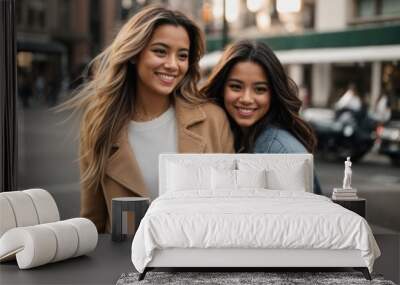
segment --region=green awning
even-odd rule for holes
[[[350,28],[345,30],[329,32],[307,32],[303,34],[297,34],[269,37],[261,37],[255,39],[265,42],[274,50],[308,49],[325,48],[350,47],[372,46],[383,45],[393,45],[400,44],[400,24],[386,25]],[[209,52],[221,49],[221,38],[209,38],[207,41],[207,51]]]

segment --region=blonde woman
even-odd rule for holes
[[[80,148],[81,174],[81,216],[91,219],[95,224],[99,232],[110,231],[111,207],[111,198],[126,196],[144,196],[153,199],[158,196],[158,154],[165,152],[173,153],[178,152],[202,153],[211,152],[233,152],[233,139],[227,118],[222,109],[200,97],[196,85],[199,78],[199,67],[198,62],[204,51],[203,36],[198,27],[182,13],[157,6],[151,6],[134,15],[120,30],[112,44],[92,61],[90,79],[70,104],[84,110],[81,127]]]

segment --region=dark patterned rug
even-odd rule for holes
[[[122,274],[116,284],[119,285],[131,285],[138,284],[142,285],[149,284],[155,284],[159,285],[168,284],[177,285],[196,284],[231,285],[235,284],[240,285],[250,284],[285,285],[310,284],[333,285],[359,284],[396,285],[392,281],[384,280],[382,276],[372,274],[373,281],[366,280],[361,272],[156,272],[152,271],[147,273],[144,280],[138,281],[139,273],[132,273]]]

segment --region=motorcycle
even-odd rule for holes
[[[303,118],[311,125],[314,130],[318,140],[317,152],[320,154],[342,160],[349,156],[355,162],[360,160],[363,156],[369,152],[374,145],[377,138],[377,132],[378,122],[365,111],[356,111],[346,108],[338,110],[315,108],[308,108],[302,112]]]

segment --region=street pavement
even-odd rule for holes
[[[77,160],[79,119],[77,115],[67,120],[71,113],[66,111],[57,113],[40,105],[36,105],[29,109],[20,108],[18,112],[19,128],[19,172],[18,177],[19,189],[34,188],[44,188],[52,193],[59,207],[62,219],[79,216],[79,165]],[[379,155],[375,152],[368,154],[360,163],[353,163],[353,187],[358,188],[359,196],[367,199],[367,220],[374,225],[384,229],[400,232],[400,168],[392,166],[386,157]],[[334,187],[341,187],[343,177],[344,163],[315,159],[315,167],[325,196],[330,196]]]

